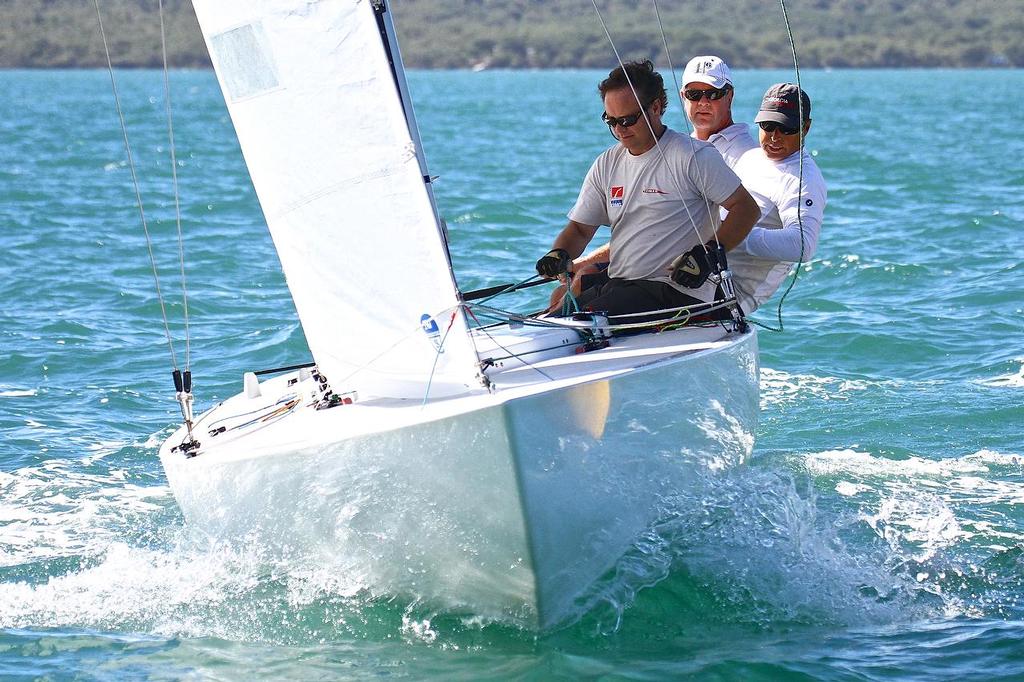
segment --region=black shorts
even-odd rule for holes
[[[593,312],[603,312],[612,317],[628,314],[703,304],[704,302],[686,294],[663,282],[644,280],[630,280],[618,278],[610,278],[606,283],[585,289],[576,300],[580,308]],[[679,312],[672,312],[651,316],[642,316],[622,318],[614,322],[620,323],[642,322],[675,317]]]
[[[580,279],[581,289],[581,293],[593,287],[599,287],[608,283],[610,279],[607,271],[610,264],[606,262],[595,264],[599,271],[591,274],[582,275]]]

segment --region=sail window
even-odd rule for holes
[[[212,56],[223,79],[225,88],[232,101],[248,98],[278,87],[279,83],[276,69],[262,24],[257,23],[246,25],[212,36],[210,40]]]

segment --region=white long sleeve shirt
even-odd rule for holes
[[[769,161],[759,147],[743,154],[733,168],[761,210],[762,216],[745,240],[727,255],[741,306],[746,313],[752,312],[776,291],[795,262],[810,259],[816,251],[827,197],[827,188],[819,169],[809,154],[802,152],[803,165],[801,177],[801,154],[796,153],[778,162]]]

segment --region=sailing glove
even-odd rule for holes
[[[704,284],[710,275],[719,273],[727,267],[726,262],[725,250],[719,242],[713,240],[702,245],[698,245],[675,259],[671,264],[671,280],[687,288],[698,288]]]
[[[539,275],[550,278],[555,278],[567,271],[571,259],[568,253],[565,249],[557,248],[550,251],[537,261],[536,266],[536,270]]]

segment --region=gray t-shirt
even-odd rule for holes
[[[608,276],[615,278],[641,279],[665,282],[683,292],[702,300],[711,301],[715,286],[709,282],[699,289],[687,289],[670,281],[668,267],[674,258],[712,237],[719,224],[718,204],[727,199],[740,185],[740,181],[712,145],[667,129],[654,148],[635,157],[619,143],[602,153],[595,161],[585,179],[578,200],[567,217],[584,225],[611,226],[611,263]]]

